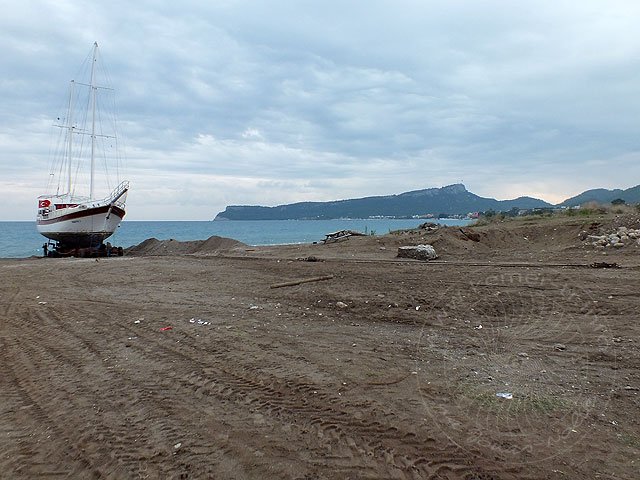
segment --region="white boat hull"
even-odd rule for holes
[[[124,209],[114,205],[97,205],[87,206],[82,204],[77,206],[56,209],[46,214],[38,214],[37,227],[40,234],[50,239],[70,247],[83,247],[98,246],[107,238],[113,234],[121,222],[125,214]]]

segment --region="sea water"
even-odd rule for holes
[[[382,235],[397,230],[414,228],[427,221],[423,219],[337,219],[335,220],[278,220],[242,221],[123,221],[114,234],[107,240],[115,246],[128,247],[136,245],[149,238],[164,240],[172,239],[181,241],[194,240],[204,240],[214,235],[235,239],[250,245],[270,245],[304,243],[310,243],[324,239],[325,234],[341,230],[352,230],[371,235]],[[47,240],[36,231],[35,222],[0,222],[0,258],[19,258],[42,255],[42,246]],[[444,225],[467,225],[470,220],[448,219],[433,220]]]

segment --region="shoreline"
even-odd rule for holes
[[[156,222],[142,221],[138,222],[125,220],[113,236],[108,239],[112,244],[128,248],[154,237],[163,240],[173,239],[181,241],[193,241],[205,239],[215,235],[227,238],[233,238],[248,244],[257,245],[275,245],[297,243],[309,243],[323,239],[325,234],[332,231],[347,229],[381,233],[386,233],[391,229],[413,228],[422,222],[411,220],[311,221],[266,221],[262,222],[244,221],[219,222],[205,221],[172,221]],[[36,230],[34,222],[16,222],[11,225],[0,223],[0,255],[5,258],[26,257],[42,253],[41,247],[45,239]]]

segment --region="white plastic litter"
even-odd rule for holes
[[[210,323],[209,321],[205,321],[201,319],[197,318],[194,317],[189,320],[190,323],[200,325],[210,325]]]

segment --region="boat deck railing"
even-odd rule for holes
[[[105,199],[105,203],[108,203],[112,205],[120,206],[124,205],[124,201],[118,201],[123,197],[124,197],[129,188],[129,181],[122,181],[113,191],[110,196]]]

